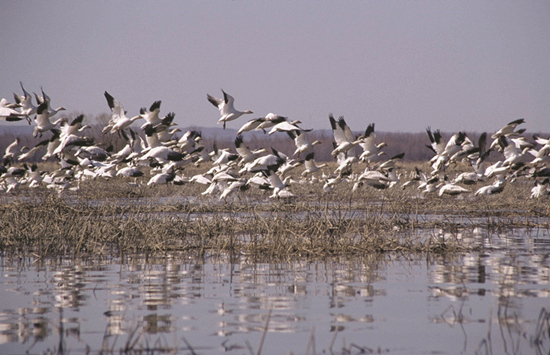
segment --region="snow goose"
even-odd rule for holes
[[[483,132],[480,136],[478,140],[478,146],[476,147],[472,140],[465,135],[465,139],[461,146],[461,149],[457,151],[457,152],[450,156],[450,162],[456,162],[467,159],[471,161],[471,160],[479,158],[483,154],[485,153],[485,149],[487,133]]]
[[[85,116],[82,114],[70,121],[62,117],[60,125],[61,134],[61,138],[73,134],[78,134],[78,133],[91,128],[91,126],[87,125],[82,125]]]
[[[268,166],[268,168],[262,172],[270,183],[272,188],[273,188],[273,192],[270,198],[290,198],[296,196],[290,192],[291,191],[286,190],[287,186],[276,173],[277,166]]]
[[[314,160],[314,153],[312,152],[306,156],[304,163],[305,170],[304,170],[300,176],[305,177],[310,174],[314,174],[316,172],[320,170],[328,164],[323,164],[317,165]]]
[[[184,158],[184,154],[177,152],[173,150],[168,147],[162,146],[157,147],[153,148],[148,151],[137,160],[143,163],[143,162],[148,161],[150,157],[162,164],[170,163],[168,162],[172,161],[179,161]]]
[[[549,195],[550,193],[548,190],[549,182],[550,182],[549,178],[545,178],[542,182],[540,182],[536,180],[535,183],[534,187],[531,189],[531,193],[530,198],[539,198],[546,195]]]
[[[239,166],[243,166],[245,164],[253,161],[259,157],[263,153],[267,153],[267,150],[264,148],[257,149],[252,151],[248,147],[244,145],[242,136],[238,134],[234,141],[237,152],[241,158],[238,164]]]
[[[219,151],[219,155],[217,159],[213,162],[213,165],[220,166],[226,166],[236,161],[239,157],[240,156],[229,151],[229,149],[222,149],[220,150]]]
[[[380,171],[376,170],[365,170],[359,177],[357,181],[353,186],[352,191],[355,191],[364,184],[366,185],[380,190],[389,188],[392,181],[388,176]]]
[[[252,114],[253,112],[249,110],[239,111],[234,108],[234,98],[222,90],[223,95],[223,99],[217,98],[207,94],[208,101],[218,108],[221,116],[217,123],[223,123],[223,129],[227,128],[226,127],[226,122],[230,121],[235,120],[244,114]]]
[[[247,185],[247,180],[243,178],[242,178],[231,182],[231,183],[226,186],[222,192],[219,197],[220,200],[226,200],[230,195],[238,192],[247,190],[249,187],[249,185]]]
[[[526,147],[522,150],[519,149],[518,145],[513,142],[509,141],[506,136],[498,136],[499,145],[504,155],[505,159],[502,164],[504,167],[513,165],[521,161],[522,157],[531,149],[528,147]]]
[[[294,152],[294,156],[300,157],[301,154],[309,153],[315,145],[321,144],[321,141],[317,140],[310,143],[307,137],[307,132],[300,130],[287,131],[288,136],[293,139],[295,143],[296,149]]]
[[[439,196],[448,195],[452,196],[456,196],[462,194],[471,192],[471,191],[461,186],[447,180],[445,180],[445,182],[439,189]]]
[[[282,178],[286,176],[290,171],[301,165],[302,165],[303,162],[297,161],[293,159],[291,159],[287,157],[285,160],[285,162],[281,165],[277,171],[277,172],[281,177]]]
[[[41,183],[43,180],[43,174],[46,172],[42,172],[38,170],[37,164],[33,164],[29,167],[25,163],[24,166],[27,171],[27,182],[29,187],[34,188],[39,187]]]
[[[51,101],[50,96],[46,95],[43,89],[44,88],[41,88],[42,96],[37,95],[36,93],[34,94],[37,102],[39,106],[39,108],[41,104],[46,103],[47,107],[47,111],[48,117],[52,117],[56,115],[58,112],[66,110],[63,106],[55,108],[57,109],[52,109],[50,105]],[[38,112],[38,107],[37,110]]]
[[[32,95],[29,94],[24,88],[22,82],[20,82],[20,85],[23,92],[23,95],[19,95],[15,93],[14,94],[14,98],[16,102],[20,107],[20,112],[26,116],[30,124],[30,116],[36,114],[36,112],[38,107],[33,105],[32,100]]]
[[[335,186],[341,183],[346,180],[347,177],[351,175],[352,171],[353,170],[349,169],[348,170],[340,172],[337,176],[327,178],[325,183],[323,186],[323,190],[324,192],[328,192],[332,191]]]
[[[20,162],[31,160],[37,160],[35,159],[39,154],[39,153],[48,146],[49,140],[50,139],[45,139],[47,140],[43,140],[38,143],[33,147],[24,151],[22,149],[20,154],[17,159]]]
[[[121,131],[128,127],[135,121],[144,117],[141,115],[137,115],[130,118],[127,117],[123,105],[105,90],[104,95],[107,101],[108,105],[112,112],[110,121],[107,126],[103,129],[103,133],[113,133],[117,132],[120,137],[120,131]]]
[[[449,158],[451,157],[462,149],[462,145],[463,145],[466,139],[466,134],[462,132],[458,132],[458,133],[452,135],[445,146],[445,148],[443,154],[444,154]]]
[[[476,196],[485,195],[491,195],[500,193],[504,190],[505,184],[506,181],[504,177],[499,176],[499,178],[491,185],[486,186],[482,187],[476,191],[474,195]]]
[[[60,136],[61,133],[60,130],[55,129],[50,131],[54,134],[50,138],[47,143],[46,153],[43,156],[41,160],[46,161],[50,158],[55,155],[55,152],[61,143]]]
[[[51,122],[48,113],[48,106],[46,102],[39,105],[37,110],[37,114],[35,117],[35,121],[36,125],[33,132],[33,136],[36,137],[40,134],[42,137],[42,133],[52,129],[56,128],[58,124],[63,120],[61,119]]]
[[[363,162],[370,163],[372,159],[386,153],[381,150],[388,145],[384,142],[377,144],[375,142],[376,135],[374,131],[375,124],[372,123],[367,126],[362,140],[359,144],[363,150],[363,151],[359,157],[359,160]]]
[[[117,168],[116,176],[129,177],[134,177],[134,178],[143,176],[144,174],[142,170],[138,167],[131,165],[121,168]]]
[[[525,131],[525,129],[521,129],[515,130],[518,125],[525,123],[525,120],[522,118],[518,119],[509,123],[494,134],[490,137],[494,140],[491,144],[489,149],[494,149],[495,147],[499,148],[499,138],[504,136],[510,139],[520,137]]]
[[[102,148],[96,145],[90,145],[88,146],[83,146],[79,148],[75,154],[75,156],[82,158],[82,159],[87,158],[91,160],[103,162],[110,158],[110,154],[108,150]]]
[[[312,130],[313,129],[304,129],[298,126],[301,122],[302,121],[296,120],[289,122],[285,120],[285,121],[279,123],[273,126],[267,135],[271,135],[277,132],[301,131],[308,132]]]
[[[161,101],[155,101],[150,107],[148,112],[146,108],[140,108],[140,113],[141,117],[145,119],[146,121],[142,127],[143,130],[143,126],[149,124],[156,128],[157,126],[162,124],[163,120],[159,117],[160,111]]]
[[[210,162],[212,159],[208,151],[205,146],[200,143],[199,143],[195,149],[196,153],[197,160],[193,164],[198,167],[201,163],[206,162]]]
[[[261,117],[259,118],[255,118],[251,120],[250,120],[246,123],[237,131],[237,135],[240,135],[241,133],[251,131],[256,129],[259,125],[263,123],[266,119],[265,117]]]
[[[14,141],[6,147],[5,152],[3,158],[3,164],[4,166],[9,165],[18,157],[21,152],[19,147],[18,149],[18,146],[20,142],[20,141],[19,137],[16,137]]]
[[[195,130],[188,130],[178,139],[177,144],[178,147],[181,152],[190,150],[195,149],[196,146],[198,141],[202,140],[202,135],[201,131]]]
[[[256,131],[261,130],[262,130],[264,134],[266,133],[266,129],[274,126],[287,120],[287,117],[282,116],[274,113],[268,113],[263,119],[263,120],[255,129]]]
[[[491,138],[496,139],[502,136],[507,136],[513,133],[516,127],[521,124],[525,123],[525,119],[524,118],[520,118],[509,123],[496,132],[496,133],[491,136]]]
[[[285,163],[287,159],[285,159],[283,154],[276,150],[277,149],[272,148],[272,153],[264,156],[260,156],[252,162],[245,164],[243,168],[238,172],[241,173],[248,172],[255,173],[263,171],[268,169],[268,166],[277,166],[277,169]]]
[[[404,152],[399,154],[398,154],[385,161],[378,166],[378,169],[386,169],[393,168],[397,163],[398,162],[402,160],[405,154]]]
[[[175,172],[168,172],[164,173],[160,173],[152,176],[148,182],[147,185],[148,186],[156,185],[167,184],[173,181],[176,177],[176,176]]]
[[[3,97],[0,101],[0,120],[3,120],[9,122],[13,122],[20,121],[26,118],[27,118],[26,115],[12,108],[8,101],[4,98]]]
[[[333,133],[334,139],[336,143],[336,148],[330,153],[334,157],[341,153],[345,153],[352,149],[359,144],[362,140],[354,136],[351,130],[345,121],[343,116],[340,116],[337,123],[332,114],[329,114],[329,119]]]
[[[408,179],[402,184],[402,188],[404,189],[410,186],[417,184],[421,181],[422,181],[422,176],[423,174],[419,168],[415,166],[415,171],[410,173]]]
[[[75,135],[70,135],[65,137],[61,140],[59,144],[53,152],[53,155],[67,154],[70,150],[77,147],[90,146],[93,144],[93,139],[86,137],[82,137]]]

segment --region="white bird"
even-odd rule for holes
[[[521,124],[525,123],[525,119],[521,118],[520,118],[509,123],[494,134],[490,138],[496,139],[502,136],[507,136],[513,133],[516,127]]]
[[[334,139],[336,143],[336,147],[331,153],[332,156],[335,157],[340,153],[345,153],[352,149],[360,143],[361,139],[354,136],[351,130],[341,115],[337,123],[332,114],[330,114],[329,119],[333,133]]]
[[[149,150],[146,154],[142,155],[137,161],[143,162],[147,161],[151,158],[163,164],[169,163],[171,161],[180,161],[184,159],[184,154],[177,152],[173,150],[168,147],[163,146],[159,146]]]
[[[87,137],[82,137],[75,135],[70,135],[65,137],[61,140],[59,144],[53,152],[53,155],[66,154],[73,148],[85,146],[89,146],[93,144],[93,140]]]
[[[304,170],[300,176],[305,177],[310,174],[314,174],[316,172],[320,170],[328,164],[322,163],[324,164],[317,165],[314,160],[314,153],[312,152],[306,156],[304,163],[305,170]]]
[[[499,144],[506,159],[503,162],[502,166],[504,167],[511,166],[521,161],[522,157],[531,149],[528,147],[526,147],[521,151],[515,141],[510,142],[506,136],[499,136],[498,139]]]
[[[176,175],[174,172],[168,172],[164,173],[160,173],[152,176],[149,181],[148,180],[147,186],[163,184],[167,184],[171,182],[175,179]]]
[[[122,104],[106,91],[105,90],[104,95],[106,98],[108,105],[112,112],[110,120],[107,126],[103,128],[103,134],[108,132],[113,133],[117,132],[120,137],[120,132],[131,125],[135,121],[144,117],[141,114],[128,118]]]
[[[382,142],[378,144],[375,143],[376,133],[375,135],[374,128],[375,124],[373,123],[368,125],[362,138],[362,140],[359,144],[363,150],[362,154],[359,156],[359,160],[368,163],[370,163],[371,160],[380,155],[385,154],[382,150],[382,148],[387,146],[386,142]]]
[[[220,195],[219,199],[222,200],[226,200],[231,194],[248,189],[249,185],[247,185],[247,180],[243,178],[241,178],[233,181],[225,187],[221,194]]]
[[[230,121],[235,120],[244,114],[252,114],[253,112],[249,110],[239,111],[234,108],[234,98],[222,90],[223,95],[223,99],[220,99],[207,94],[207,98],[209,102],[210,102],[219,109],[221,116],[217,123],[223,123],[223,130],[226,126],[226,122]]]
[[[26,118],[26,115],[12,108],[8,101],[4,98],[3,97],[0,101],[0,120],[3,120],[9,122],[13,122],[20,121]]]
[[[240,135],[241,133],[250,131],[254,130],[261,124],[266,120],[264,116],[259,118],[255,118],[251,120],[250,120],[246,123],[237,131],[237,135]]]
[[[248,147],[244,145],[243,140],[241,135],[237,135],[234,142],[235,144],[236,150],[241,159],[238,164],[240,166],[253,161],[259,157],[263,153],[267,153],[267,149],[262,148],[251,151]]]
[[[278,168],[274,170],[276,170],[285,163],[287,159],[283,158],[283,154],[277,151],[276,149],[272,148],[272,154],[261,156],[257,158],[252,162],[245,164],[243,168],[238,172],[241,173],[248,172],[255,173],[267,170],[269,166],[275,166]]]
[[[129,177],[140,177],[144,175],[143,171],[138,167],[132,166],[128,166],[121,168],[116,172],[116,176]]]
[[[25,163],[24,166],[27,171],[27,177],[28,175],[27,182],[31,188],[35,188],[33,187],[38,187],[43,180],[42,172],[38,170],[38,168],[36,164],[32,164],[29,168]]]
[[[272,188],[273,188],[273,192],[270,198],[290,198],[296,196],[290,192],[286,190],[287,186],[276,173],[276,167],[272,166],[262,172],[266,177],[270,183]]]
[[[263,119],[263,120],[255,129],[256,131],[261,130],[265,133],[267,128],[270,128],[278,124],[287,120],[287,117],[282,116],[274,113],[268,113]]]
[[[232,162],[235,162],[239,157],[240,156],[229,151],[229,149],[220,149],[218,158],[213,162],[213,165],[220,166],[224,165],[224,166],[228,165]]]
[[[177,144],[177,145],[181,152],[187,151],[191,149],[194,149],[198,141],[202,140],[201,132],[196,130],[189,130],[186,132],[178,139]]]
[[[461,194],[470,192],[471,191],[461,186],[451,182],[447,182],[442,186],[440,187],[439,192],[439,196],[443,196],[444,194],[452,196],[460,195]]]
[[[69,122],[66,118],[62,118],[60,125],[61,134],[61,138],[73,134],[77,134],[84,131],[85,129],[89,129],[92,127],[88,125],[82,125],[83,120],[85,115],[81,114]]]
[[[140,108],[140,113],[141,117],[145,119],[146,123],[141,127],[143,129],[144,126],[148,124],[156,128],[157,126],[162,124],[163,120],[159,117],[160,111],[161,101],[155,101],[150,107],[148,112],[146,108]]]
[[[53,133],[52,137],[48,140],[47,144],[46,153],[42,158],[43,161],[46,161],[50,158],[55,155],[55,152],[61,143],[60,136],[60,130],[55,129],[51,131]]]
[[[36,112],[38,107],[33,105],[32,100],[32,95],[29,94],[24,88],[22,82],[20,82],[21,89],[23,90],[23,95],[19,95],[15,93],[14,94],[14,98],[16,102],[20,107],[20,112],[26,116],[28,118],[32,115],[36,114]]]
[[[341,172],[335,177],[328,178],[323,186],[323,191],[327,192],[332,191],[335,186],[341,183],[346,180],[347,177],[352,173],[351,169]]]
[[[389,188],[392,182],[392,180],[386,175],[380,171],[376,170],[365,170],[359,177],[357,181],[354,185],[352,189],[354,192],[358,188],[364,184],[380,190]]]
[[[549,182],[550,182],[549,178],[545,178],[542,182],[540,182],[536,180],[535,183],[534,187],[531,189],[531,193],[530,197],[533,198],[539,198],[546,195],[549,195],[550,193],[548,190]]]
[[[19,148],[17,146],[19,145],[20,141],[19,137],[15,137],[17,138],[10,144],[6,147],[5,152],[3,158],[3,165],[7,165],[11,164],[12,161],[16,160],[16,158],[21,152]]]
[[[499,178],[491,185],[489,185],[482,187],[475,192],[475,196],[484,195],[491,195],[500,193],[504,190],[506,180],[503,178]]]
[[[392,168],[404,157],[405,153],[404,152],[399,154],[398,154],[385,161],[378,166],[378,169],[387,169]]]
[[[36,125],[33,132],[33,136],[42,135],[42,133],[56,128],[58,124],[63,120],[59,119],[53,122],[50,121],[50,117],[48,113],[48,106],[47,102],[42,102],[44,103],[40,104],[37,110],[37,114],[35,117],[35,121]]]
[[[293,154],[298,157],[302,154],[308,153],[312,150],[315,145],[321,144],[321,141],[317,140],[310,143],[307,137],[307,132],[300,130],[287,131],[288,136],[293,139],[295,143],[296,149]]]
[[[39,106],[44,103],[46,103],[47,107],[48,117],[52,117],[58,113],[58,112],[66,110],[64,107],[59,107],[55,109],[52,109],[50,105],[51,101],[50,96],[46,95],[43,89],[44,88],[41,88],[42,96],[37,95],[36,93],[34,94],[37,102]]]
[[[269,132],[268,135],[271,135],[277,132],[282,132],[299,131],[303,131],[307,132],[313,130],[311,129],[303,129],[296,125],[302,122],[298,120],[295,120],[291,122],[285,120],[281,122],[274,125]]]

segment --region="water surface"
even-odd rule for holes
[[[338,257],[315,260],[290,260],[285,262],[253,261],[245,256],[193,257],[176,254],[153,258],[142,254],[117,258],[70,259],[0,258],[0,354],[36,354],[49,351],[76,354],[152,349],[176,349],[177,353],[209,354],[214,353],[243,354],[257,353],[261,346],[262,354],[345,353],[377,352],[395,354],[480,354],[549,353],[550,340],[540,331],[550,320],[541,321],[539,316],[550,309],[550,238],[546,230],[513,230],[497,233],[477,230],[475,234],[484,248],[481,252],[446,255],[419,255],[375,254],[351,258]]]

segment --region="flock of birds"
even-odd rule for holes
[[[534,136],[534,144],[522,136],[526,129],[516,129],[526,121],[521,118],[509,123],[490,136],[490,145],[487,133],[483,133],[475,144],[464,132],[457,132],[446,141],[439,130],[426,129],[433,156],[429,162],[431,171],[424,172],[417,168],[410,174],[398,173],[398,164],[405,153],[386,158],[386,143],[377,141],[373,122],[359,135],[354,134],[343,117],[335,118],[330,114],[328,118],[334,137],[331,155],[338,165],[333,172],[327,163],[320,164],[315,161],[315,147],[321,141],[310,141],[308,134],[311,130],[300,127],[301,121],[289,121],[287,117],[272,113],[247,121],[237,132],[233,147],[206,149],[200,131],[190,130],[181,135],[174,121],[175,113],[160,115],[161,101],[156,101],[148,108],[141,108],[138,114],[128,117],[123,105],[105,90],[104,96],[111,111],[110,121],[102,130],[104,135],[117,135],[127,143],[119,152],[109,151],[97,145],[85,133],[90,126],[83,123],[84,114],[72,119],[55,117],[64,107],[52,109],[49,98],[45,93],[30,95],[21,84],[22,94],[14,94],[14,103],[3,98],[0,103],[0,119],[7,121],[27,121],[34,126],[33,136],[40,141],[33,147],[21,147],[18,137],[5,150],[0,168],[0,191],[15,192],[24,186],[31,188],[44,187],[61,191],[78,189],[82,180],[121,177],[142,178],[146,167],[151,167],[147,185],[196,183],[206,186],[202,195],[214,195],[223,200],[234,194],[253,188],[269,191],[269,198],[290,199],[296,196],[292,191],[292,185],[303,183],[320,183],[324,192],[332,190],[339,183],[349,183],[353,191],[367,187],[378,189],[401,188],[415,188],[423,194],[454,195],[466,194],[483,195],[498,194],[509,183],[522,179],[530,179],[532,183],[531,197],[536,198],[549,194],[550,169],[545,165],[550,159],[550,139]],[[248,149],[244,137],[250,131],[261,131],[266,135],[283,134],[294,142],[296,151],[290,156],[272,148]],[[252,112],[235,110],[234,98],[222,90],[222,99],[207,94],[207,100],[220,110],[219,123],[226,124]],[[206,165],[210,168],[205,173],[189,177],[181,173],[187,164]],[[451,178],[449,167],[465,161],[472,168]],[[58,168],[52,171],[40,171],[35,161],[58,161]],[[491,154],[499,154],[499,159],[490,165],[487,158]],[[299,167],[302,173],[290,175],[290,171]],[[138,128],[134,123],[138,121],[144,123]],[[33,95],[38,105],[33,105]]]

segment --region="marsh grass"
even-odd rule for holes
[[[150,254],[184,251],[202,254],[230,253],[255,257],[286,258],[296,256],[354,255],[372,252],[448,252],[480,249],[479,243],[467,243],[460,237],[477,227],[497,231],[515,228],[548,228],[550,209],[547,198],[529,199],[530,184],[526,182],[510,183],[500,195],[484,197],[470,195],[455,197],[420,194],[416,188],[395,188],[381,191],[366,187],[352,192],[351,183],[338,184],[331,192],[322,192],[322,182],[291,185],[291,189],[299,198],[289,201],[268,199],[269,192],[253,189],[221,201],[216,197],[200,195],[205,186],[197,184],[146,186],[147,176],[139,182],[122,178],[88,180],[80,182],[78,191],[65,191],[60,194],[46,188],[20,189],[17,193],[0,196],[0,251],[17,255],[34,255],[42,257],[53,255],[116,255],[145,252]],[[199,168],[191,167],[186,174],[191,177]]]

